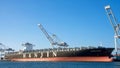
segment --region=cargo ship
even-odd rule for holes
[[[94,47],[77,47],[75,48],[54,48],[44,49],[36,50],[26,51],[12,52],[5,55],[5,58],[11,61],[56,61],[54,62],[59,61],[81,61],[85,62],[83,61],[94,62],[111,62],[112,60],[111,56],[112,58],[111,52],[112,52],[114,48],[97,47],[96,48]]]
[[[33,49],[33,45],[30,43],[21,44],[26,48],[24,50],[16,52],[10,52],[10,53],[8,52],[5,56],[6,59],[12,61],[56,61],[54,62],[59,61],[80,61],[95,62],[110,62],[114,59],[111,58],[111,54],[114,49],[114,48],[97,47],[90,46],[88,47],[82,47],[68,48],[68,44],[66,42],[56,41],[53,39],[57,37],[56,36],[55,34],[51,36],[54,36],[54,38],[52,38],[43,27],[40,23],[38,26],[39,26],[41,30],[45,35],[47,39],[48,39],[52,46],[52,48],[44,49],[39,49],[33,50],[32,47]]]

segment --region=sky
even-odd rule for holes
[[[108,19],[104,8],[106,5],[110,5],[112,9],[114,14],[119,22],[120,22],[120,0],[0,0],[0,43],[2,43],[8,47],[10,47],[16,50],[19,50],[23,48],[21,45],[23,43],[29,42],[35,45],[34,49],[51,48],[50,42],[48,40],[39,28],[37,24],[42,24],[43,26],[47,31],[50,35],[52,33],[57,35],[61,41],[64,41],[68,43],[70,48],[71,47],[90,46],[99,46],[101,42],[102,43],[104,47],[114,47],[114,37],[113,29]]]

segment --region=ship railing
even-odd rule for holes
[[[98,48],[104,48],[106,47],[98,46]]]
[[[55,51],[70,51],[71,50],[72,52],[73,48],[57,48],[57,50],[52,50]]]
[[[69,48],[53,48],[43,49],[31,50],[27,51],[23,51],[23,53],[27,53],[36,52],[51,52],[56,51],[54,52],[63,51],[77,51],[87,49],[91,48],[91,49],[96,47],[92,47],[88,46],[90,47],[81,47]],[[12,52],[9,54],[18,54],[20,52]]]
[[[68,48],[63,48],[64,51],[67,51]]]
[[[20,53],[18,52],[8,52],[10,53],[6,53],[6,55],[15,55]]]
[[[62,51],[78,51],[82,49],[87,49],[85,47],[79,48],[81,47],[77,47],[73,48],[53,48],[43,49],[31,50],[27,51],[27,50],[22,52],[22,53],[26,53],[37,52],[50,52],[57,51],[55,52]],[[19,52],[11,52],[8,54],[19,54]]]
[[[49,49],[41,49],[35,52],[52,52],[52,48],[47,48]]]
[[[73,48],[69,48],[70,51],[73,51]]]
[[[75,47],[76,52],[77,51],[81,50],[81,48],[79,47]]]
[[[78,51],[82,49],[78,47],[76,48],[53,48],[52,50],[52,48],[40,50],[40,52],[49,52],[47,51],[51,52],[56,51],[56,52],[61,51]]]
[[[84,46],[80,47],[82,49],[80,50],[90,49],[87,47],[82,47]]]
[[[82,49],[80,48],[76,47],[78,48],[61,48],[53,49],[53,51],[78,51]]]
[[[92,46],[88,46],[89,49],[93,49],[97,47]]]
[[[74,50],[72,51],[78,51],[80,49],[76,47],[72,49]]]

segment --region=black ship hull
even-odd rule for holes
[[[112,61],[111,56],[111,54],[114,48],[105,48],[99,47],[101,48],[81,48],[83,49],[79,48],[62,48],[46,49],[38,50],[28,51],[18,52],[14,53],[6,54],[6,58],[12,61]]]

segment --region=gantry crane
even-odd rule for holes
[[[5,58],[5,54],[9,52],[10,51],[15,51],[11,48],[8,48],[8,47],[1,43],[0,44],[0,60],[4,58]]]
[[[24,51],[28,51],[33,50],[33,47],[36,46],[28,42],[24,43],[21,45],[24,47],[23,50]]]
[[[61,42],[55,41],[55,39],[50,36],[41,24],[38,24],[38,25],[41,30],[45,35],[48,40],[49,40],[50,44],[54,47],[54,45],[66,47],[69,45],[65,42]],[[55,33],[53,36],[56,37]]]
[[[0,44],[0,52],[4,52],[6,50],[6,46],[1,43]]]
[[[0,52],[11,51],[15,51],[13,49],[8,47],[5,45],[1,43],[0,44]]]
[[[105,5],[105,9],[107,13],[108,18],[114,30],[115,35],[114,36],[114,40],[115,48],[116,56],[119,49],[118,46],[118,41],[120,38],[120,24],[118,24],[118,22],[115,17],[110,6],[111,5],[107,5],[106,7]]]

